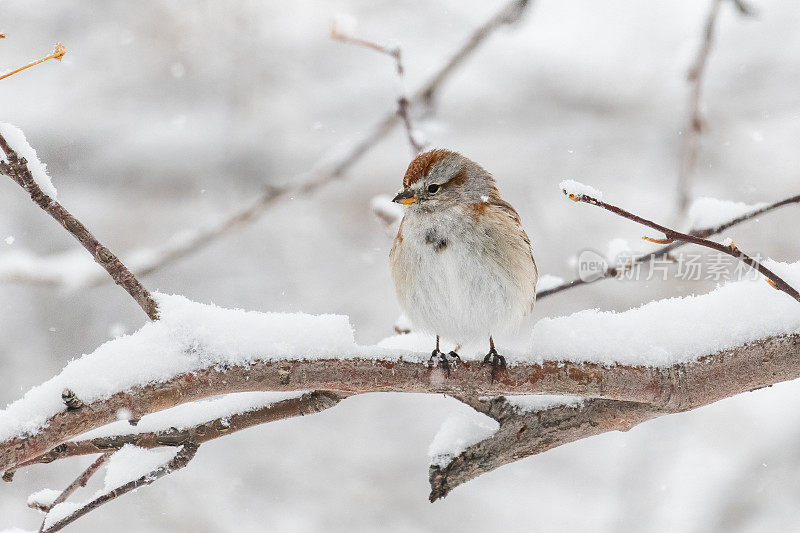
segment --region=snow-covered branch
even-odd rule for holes
[[[275,402],[268,402],[252,409],[243,407],[237,395],[224,396],[215,400],[187,404],[146,416],[132,428],[124,420],[100,430],[102,435],[68,441],[37,457],[18,466],[16,469],[38,463],[49,463],[63,458],[109,452],[131,445],[147,449],[160,447],[179,446],[191,441],[201,444],[257,425],[293,417],[314,414],[335,406],[349,394],[329,391],[313,391],[294,398],[289,398]],[[225,410],[222,415],[209,420],[209,410],[216,410],[217,406]],[[187,420],[199,416],[204,417],[202,422],[187,424]],[[136,430],[134,433],[121,431],[120,424]],[[199,411],[195,415],[188,411]]]
[[[586,399],[581,402],[532,410],[520,409],[503,397],[491,399],[488,415],[499,422],[499,428],[493,435],[468,447],[444,465],[431,465],[429,474],[431,489],[430,500],[434,501],[445,496],[456,487],[481,475],[507,464],[574,441],[611,431],[626,431],[634,426],[651,419],[675,411],[661,408],[645,403],[599,399]]]
[[[649,405],[646,418],[635,418],[635,424],[657,415],[688,410],[734,395],[800,376],[800,334],[770,337],[699,358],[695,361],[663,367],[618,364],[610,365],[556,361],[512,364],[491,383],[488,370],[476,361],[467,361],[447,375],[438,367],[430,368],[424,360],[424,354],[411,353],[393,358],[289,359],[255,362],[246,366],[220,367],[180,374],[161,382],[121,390],[105,399],[89,402],[79,410],[63,410],[47,418],[36,432],[10,434],[6,423],[0,444],[0,469],[11,469],[34,459],[86,431],[116,421],[119,410],[126,410],[136,417],[212,395],[253,390],[339,389],[350,393],[387,391],[445,393],[460,396],[527,394],[566,394]],[[560,441],[550,434],[553,446],[537,447],[535,429],[531,425],[531,453],[538,453],[554,446],[631,424],[620,413],[612,416],[606,425],[598,424],[595,411],[587,411],[589,419],[580,429],[563,432]],[[525,456],[520,450],[526,444],[520,443],[497,458],[497,466]],[[13,417],[22,405],[11,405],[0,420]]]
[[[161,478],[185,467],[194,458],[199,446],[196,442],[189,441],[181,446],[177,453],[169,461],[138,477],[113,488],[97,496],[93,499],[83,504],[74,504],[70,502],[63,502],[49,510],[42,525],[41,533],[55,533],[85,515],[106,503],[138,488],[151,484]],[[119,452],[111,456],[112,461]]]

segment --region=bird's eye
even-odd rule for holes
[[[437,192],[440,186],[436,184],[432,184],[427,187],[428,192],[433,193]]]

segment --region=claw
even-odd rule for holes
[[[498,353],[494,347],[492,347],[483,360],[482,365],[488,364],[492,365],[491,379],[491,383],[493,383],[495,378],[498,367],[506,368],[506,361],[504,357]]]
[[[446,354],[441,351],[434,349],[428,362],[428,367],[431,368],[434,366],[433,361],[438,358],[438,362],[437,365],[441,367],[447,374],[449,377],[451,365],[457,361],[462,362],[460,357],[454,350]],[[448,356],[454,360],[452,361],[448,360]]]

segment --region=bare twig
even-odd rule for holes
[[[331,38],[344,43],[364,47],[392,57],[395,62],[396,73],[398,78],[398,82],[401,89],[398,99],[398,105],[397,112],[404,124],[408,140],[411,148],[414,155],[421,153],[424,149],[425,145],[417,139],[416,131],[411,120],[409,110],[409,101],[406,90],[405,77],[405,70],[403,65],[401,49],[399,45],[382,44],[361,38],[358,38],[343,32],[338,28],[335,21],[331,28]]]
[[[194,457],[199,446],[197,443],[191,441],[184,444],[175,457],[160,467],[107,493],[96,498],[62,519],[42,531],[42,533],[55,533],[76,520],[106,503],[135,489],[151,484],[161,478],[185,467]]]
[[[332,162],[320,162],[305,178],[299,177],[283,187],[268,187],[253,204],[232,214],[213,226],[199,229],[188,237],[171,239],[164,244],[149,250],[149,259],[133,269],[137,276],[146,276],[182,258],[199,251],[222,237],[259,220],[268,209],[284,198],[310,194],[344,177],[345,173],[363,156],[388,135],[401,119],[396,111],[392,111],[372,127],[365,136],[355,143]],[[461,46],[408,101],[412,107],[429,104],[453,72],[491,35],[501,27],[518,21],[530,0],[511,0],[493,16],[471,33]],[[8,281],[53,285],[55,280],[50,279],[40,280],[33,276],[27,276],[23,279],[17,276]],[[90,280],[86,285],[98,285],[106,282],[105,277],[98,276]]]
[[[19,72],[44,62],[51,59],[61,60],[66,53],[66,49],[61,42],[57,42],[53,51],[51,54],[17,69],[6,74],[0,75],[0,80],[11,76]],[[1,38],[6,38],[5,34],[0,34]]]
[[[294,417],[315,414],[335,406],[351,394],[328,391],[313,391],[300,397],[280,401],[254,410],[241,413],[235,413],[204,422],[188,428],[178,429],[172,427],[160,431],[103,437],[78,441],[68,441],[33,459],[20,465],[14,470],[37,463],[49,463],[63,458],[107,452],[119,449],[128,444],[143,448],[153,448],[167,446],[180,446],[190,441],[200,444],[218,438],[261,424]]]
[[[578,194],[568,193],[565,189],[564,193],[573,201],[586,203],[600,207],[618,215],[661,232],[665,235],[666,239],[655,239],[648,237],[643,237],[643,239],[661,244],[670,244],[674,241],[681,241],[709,248],[736,258],[762,274],[767,278],[767,282],[774,288],[783,292],[800,302],[800,293],[775,273],[737,248],[733,243],[726,245],[695,236],[676,231],[634,214],[628,211],[585,194]]]
[[[411,392],[442,393],[457,396],[495,396],[513,394],[564,394],[651,404],[657,408],[675,412],[695,408],[749,390],[800,377],[800,334],[767,338],[707,356],[699,354],[696,361],[666,368],[632,365],[608,365],[555,361],[511,364],[490,381],[491,369],[475,361],[465,361],[447,375],[440,367],[431,368],[415,354],[409,354],[414,360],[388,360],[371,358],[255,361],[245,366],[215,367],[175,376],[162,382],[129,388],[105,399],[87,403],[84,408],[74,411],[63,411],[51,416],[36,434],[14,436],[0,443],[0,470],[11,469],[43,454],[80,434],[116,420],[119,409],[127,409],[133,418],[213,395],[259,390],[335,390],[350,393],[375,392]]]
[[[695,59],[688,73],[687,79],[690,85],[688,109],[688,119],[682,135],[680,162],[678,178],[678,212],[682,214],[688,209],[690,198],[690,182],[696,166],[700,145],[700,136],[704,128],[701,107],[703,85],[709,56],[714,42],[717,20],[720,8],[724,0],[711,0],[711,5],[704,26],[703,37]],[[742,15],[752,15],[750,8],[740,0],[732,1]]]
[[[34,179],[25,159],[20,157],[8,143],[2,134],[0,134],[0,148],[6,155],[7,162],[0,161],[0,173],[8,176],[24,189],[35,203],[63,226],[92,256],[97,263],[104,268],[111,278],[131,295],[151,320],[158,320],[157,304],[148,291],[128,269],[110,250],[100,243],[88,229],[75,217],[56,201],[44,193]]]
[[[730,228],[786,205],[796,204],[800,203],[800,194],[773,203],[737,217],[716,226],[700,229],[694,229],[688,232],[689,235],[703,238],[718,234]],[[537,300],[573,288],[605,279],[613,278],[619,274],[620,269],[614,265],[610,265],[601,275],[595,278],[583,279],[577,278],[543,291],[537,292]],[[625,268],[629,268],[635,264],[643,264],[661,257],[665,257],[676,249],[689,243],[682,241],[677,241],[646,254],[632,258]]]
[[[94,474],[110,457],[112,453],[108,452],[101,455],[80,475],[67,487],[62,492],[54,501],[50,507],[51,508],[67,499],[76,490],[80,487],[85,487],[89,480]]]
[[[85,487],[89,480],[108,459],[112,453],[104,453],[99,457],[71,483],[67,486],[55,500],[45,508],[41,509],[45,514],[38,532],[40,533],[44,531],[49,511],[58,504],[64,502],[76,490],[81,487]]]

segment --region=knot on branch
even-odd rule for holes
[[[105,246],[100,245],[97,248],[95,255],[97,261],[105,264],[109,263],[115,259],[115,257]]]

